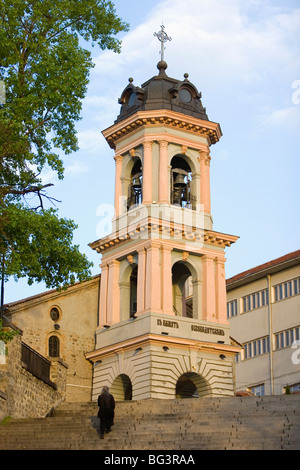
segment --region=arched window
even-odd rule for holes
[[[48,346],[49,350],[48,353],[49,357],[60,357],[60,342],[58,337],[54,335],[49,337]]]
[[[182,156],[178,155],[172,158],[171,165],[171,180],[170,185],[171,191],[170,198],[171,204],[176,205],[187,208],[194,208],[195,198],[192,193],[192,172],[190,166],[186,160]]]
[[[128,188],[128,192],[127,209],[128,210],[133,207],[142,203],[142,166],[141,159],[137,158],[133,166],[130,177],[130,183]]]

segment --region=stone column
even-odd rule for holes
[[[214,257],[207,255],[202,256],[202,316],[203,320],[216,322],[215,301],[216,297],[215,290],[215,280]]]
[[[203,151],[199,150],[200,158],[200,203],[203,204],[205,214],[206,213],[211,213],[210,182],[210,162],[211,158],[208,151]]]
[[[161,271],[162,281],[161,287],[162,291],[162,312],[165,314],[176,315],[173,309],[172,282],[172,266],[171,257],[172,247],[162,245],[162,267]]]
[[[107,297],[108,271],[108,267],[106,263],[102,263],[100,266],[101,270],[101,276],[100,293],[99,312],[98,327],[102,329],[103,325],[107,324]]]
[[[108,285],[107,308],[107,323],[110,325],[116,323],[120,321],[120,303],[119,280],[119,268],[120,262],[114,260],[109,263],[108,280]]]
[[[143,143],[144,150],[143,167],[143,204],[151,204],[152,202],[152,143],[153,142],[149,141]]]
[[[122,156],[118,155],[115,155],[114,160],[115,158],[115,215],[117,218],[120,214],[120,202],[122,194],[122,184],[121,180],[122,164]]]
[[[159,202],[169,204],[169,184],[168,163],[168,141],[159,141]]]

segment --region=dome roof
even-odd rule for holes
[[[120,113],[115,122],[116,123],[139,111],[166,109],[192,116],[200,119],[208,121],[208,117],[206,113],[206,109],[202,107],[201,99],[201,95],[193,84],[188,79],[188,74],[184,74],[184,80],[181,81],[168,77],[166,73],[167,65],[166,61],[160,61],[157,65],[159,74],[151,78],[139,87],[133,86],[133,79],[129,77],[129,85],[124,89],[119,102],[121,105]]]

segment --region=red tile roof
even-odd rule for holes
[[[292,252],[283,256],[248,270],[240,273],[226,280],[226,284],[230,284],[236,281],[240,280],[253,274],[259,273],[260,271],[264,271],[267,269],[274,267],[283,263],[297,258],[300,257],[300,250],[299,250]]]

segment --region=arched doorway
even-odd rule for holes
[[[113,382],[110,388],[110,392],[114,397],[116,401],[132,400],[132,384],[130,378],[125,374],[119,374]]]
[[[210,386],[208,382],[202,377],[198,374],[192,372],[188,372],[180,376],[177,382],[176,387],[176,398],[195,398],[210,395]]]

